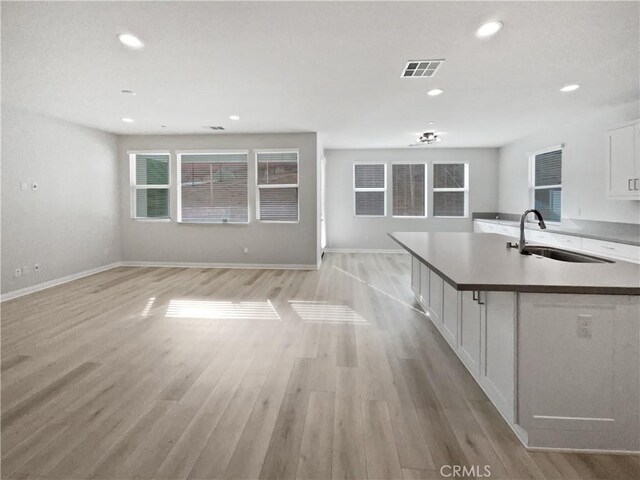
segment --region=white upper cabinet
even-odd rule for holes
[[[640,199],[640,122],[607,132],[606,193],[608,197],[622,199]]]

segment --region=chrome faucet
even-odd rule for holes
[[[546,229],[546,225],[543,218],[541,214],[538,210],[534,209],[527,209],[522,215],[520,221],[520,238],[518,243],[507,242],[507,247],[512,248],[518,248],[520,254],[527,255],[531,254],[525,250],[526,243],[525,238],[525,224],[527,217],[529,213],[534,213],[538,220],[538,224],[541,229]]]

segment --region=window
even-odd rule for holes
[[[386,216],[386,164],[380,164],[354,164],[354,207],[356,216]]]
[[[131,218],[142,219],[169,219],[170,153],[130,153]]]
[[[562,190],[562,147],[559,146],[537,153],[531,155],[532,171],[532,204],[535,209],[539,210],[545,220],[559,222],[561,218]]]
[[[426,217],[426,203],[425,199],[426,189],[426,171],[425,164],[392,164],[392,186],[393,208],[393,216],[402,217]]]
[[[434,163],[433,208],[433,215],[436,217],[468,217],[468,163]]]
[[[299,218],[298,193],[298,152],[294,151],[282,152],[256,152],[257,172],[257,186],[258,218],[262,221],[287,222],[298,222]]]
[[[178,184],[178,198],[179,204],[178,213],[180,222],[201,223],[248,223],[248,185],[247,181],[248,167],[247,152],[219,152],[193,153],[189,152],[178,154],[178,173],[180,177]]]

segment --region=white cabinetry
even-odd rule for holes
[[[416,257],[412,257],[412,288],[418,301],[428,314],[430,319],[473,376],[506,419],[512,422],[514,418],[515,386],[515,336],[516,294],[512,292],[482,292],[458,291]]]
[[[411,286],[412,290],[417,298],[419,299],[420,293],[420,274],[421,262],[415,256],[411,256]]]
[[[533,244],[548,245],[570,250],[579,251],[617,260],[621,260],[636,263],[640,263],[640,246],[611,242],[556,233],[552,233],[540,230],[526,229],[525,233],[527,244]],[[474,220],[474,232],[493,233],[498,233],[515,237],[519,237],[519,230],[515,227],[495,224],[485,221]]]
[[[462,299],[462,304],[460,320],[460,334],[458,344],[458,355],[472,375],[477,379],[479,378],[480,369],[481,329],[481,325],[484,315],[484,302],[480,301],[480,292],[464,291],[460,292]]]
[[[640,122],[607,132],[606,195],[611,198],[628,199],[640,199]]]

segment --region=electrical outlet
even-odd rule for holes
[[[25,182],[21,182],[20,184],[20,188],[23,192],[24,191],[28,190],[28,184]]]
[[[33,266],[34,272],[38,272],[40,269],[40,265],[38,264],[34,264],[34,268]]]
[[[578,338],[592,338],[592,315],[578,315],[577,320],[577,334]]]
[[[248,254],[249,253],[249,249],[246,247],[244,247],[243,252],[244,254]]]
[[[20,268],[16,268],[18,269],[15,269],[14,276],[17,278],[22,276],[22,270]]]

